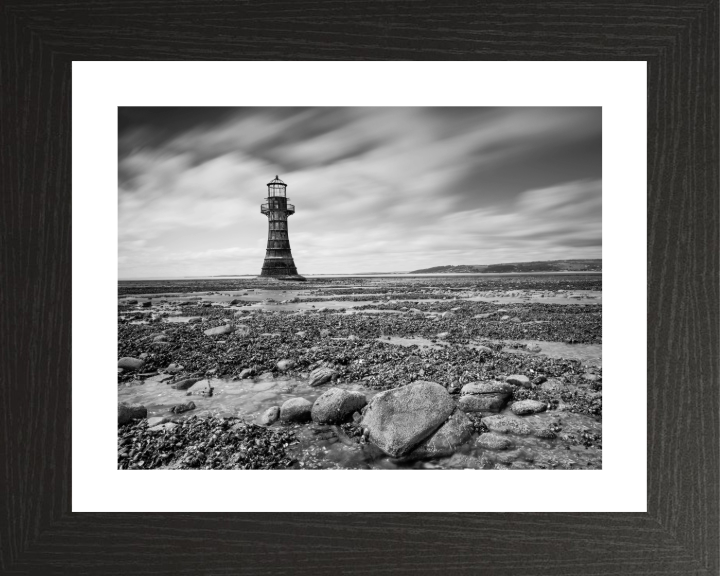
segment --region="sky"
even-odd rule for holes
[[[120,107],[119,112],[119,278],[139,278],[260,274],[267,242],[267,219],[260,211],[270,181],[279,174],[296,209],[288,224],[292,252],[299,274],[398,272],[444,265],[479,264],[601,257],[601,108],[593,108],[157,108]]]

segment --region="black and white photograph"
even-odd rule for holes
[[[117,331],[118,469],[291,470],[602,470],[602,270],[602,107],[118,107],[118,286]]]

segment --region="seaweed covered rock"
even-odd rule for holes
[[[353,413],[361,409],[366,405],[367,401],[365,397],[362,393],[335,388],[331,388],[321,395],[312,406],[311,415],[313,421],[319,423],[341,423],[348,419]]]
[[[421,442],[435,432],[453,413],[455,406],[451,397],[443,386],[432,382],[418,381],[409,385],[389,390],[376,395],[369,404],[360,425],[368,432],[369,440],[387,454],[394,457],[405,455]]]

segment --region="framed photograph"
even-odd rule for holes
[[[396,5],[374,14],[351,7],[321,26],[294,6],[270,28],[260,5],[218,8],[202,27],[185,5],[162,28],[112,6],[86,12],[9,6],[1,69],[8,92],[4,135],[19,153],[1,152],[9,202],[4,233],[14,284],[7,287],[5,432],[6,484],[0,565],[9,573],[177,572],[310,573],[436,572],[526,574],[718,573],[717,287],[718,143],[716,4],[586,7],[571,14],[562,5],[529,6],[523,16],[509,7],[447,8],[454,40],[429,21],[430,5],[404,15]],[[377,44],[378,22],[388,17],[397,33],[410,26],[422,33]],[[334,36],[341,28],[358,39],[351,49]],[[277,36],[291,22],[311,27]],[[508,44],[491,31],[514,31]]]

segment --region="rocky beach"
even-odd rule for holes
[[[520,275],[325,277],[296,282],[236,278],[120,281],[118,299],[118,468],[126,469],[601,469],[602,465],[602,283],[600,274],[549,274]]]

